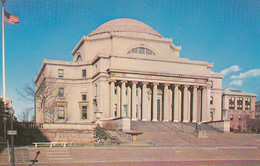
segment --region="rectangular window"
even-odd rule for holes
[[[114,112],[114,116],[117,117],[117,104],[115,104],[115,105],[114,109],[115,108]]]
[[[230,121],[233,121],[233,115],[230,116]]]
[[[58,97],[64,97],[64,88],[58,88]]]
[[[230,97],[229,100],[229,109],[234,109],[235,107],[235,98],[234,97]]]
[[[242,110],[243,108],[243,98],[239,97],[237,99],[237,108],[238,110]]]
[[[86,101],[87,96],[88,95],[84,94],[82,96],[82,101]]]
[[[126,104],[124,105],[123,106],[123,117],[127,117],[127,104]]]
[[[138,105],[136,105],[136,118],[138,115]]]
[[[213,97],[211,95],[210,100],[210,104],[213,105]]]
[[[87,119],[87,106],[82,106],[82,119]]]
[[[213,87],[213,81],[210,81],[210,85],[212,89]]]
[[[64,73],[63,69],[58,69],[58,76],[59,78],[63,78]]]
[[[84,70],[86,69],[82,70],[82,78],[86,78],[86,70]]]
[[[65,113],[64,106],[58,106],[58,119],[64,119],[65,115]]]
[[[245,101],[245,110],[250,110],[251,108],[251,98],[246,98]]]

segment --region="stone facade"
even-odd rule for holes
[[[36,122],[41,123],[50,122],[66,124],[72,123],[85,124],[93,124],[97,119],[104,120],[115,119],[126,117],[132,120],[153,121],[194,122],[202,121],[204,122],[221,120],[221,109],[222,81],[223,75],[210,73],[213,65],[206,62],[191,60],[179,57],[181,47],[176,46],[172,43],[172,39],[165,38],[149,26],[139,21],[131,19],[116,19],[103,24],[87,36],[83,36],[72,52],[73,62],[46,60],[45,59],[35,80],[37,86],[36,105]],[[46,92],[46,88],[50,89],[49,100],[43,101],[40,95]]]
[[[223,90],[222,104],[223,108],[223,120],[230,120],[230,126],[231,130],[240,131],[246,131],[248,128],[249,123],[250,119],[255,119],[255,99],[257,95],[244,92],[240,90],[229,88]]]

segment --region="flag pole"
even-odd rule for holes
[[[6,0],[1,0],[2,2],[2,64],[3,70],[2,68],[3,76],[3,101],[5,105],[6,99],[6,93],[5,78],[5,38],[4,33],[5,35],[4,30],[5,18],[4,13],[5,15],[4,10],[4,4]]]

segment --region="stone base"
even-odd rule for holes
[[[198,133],[198,138],[209,138],[209,136],[207,136],[206,131],[207,130],[199,130]]]

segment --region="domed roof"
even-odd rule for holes
[[[151,27],[144,23],[140,21],[133,19],[123,18],[119,18],[121,19],[117,19],[109,21],[103,24],[89,34],[90,36],[103,33],[114,32],[130,32],[143,33],[153,35],[160,37],[162,37],[160,34]]]

